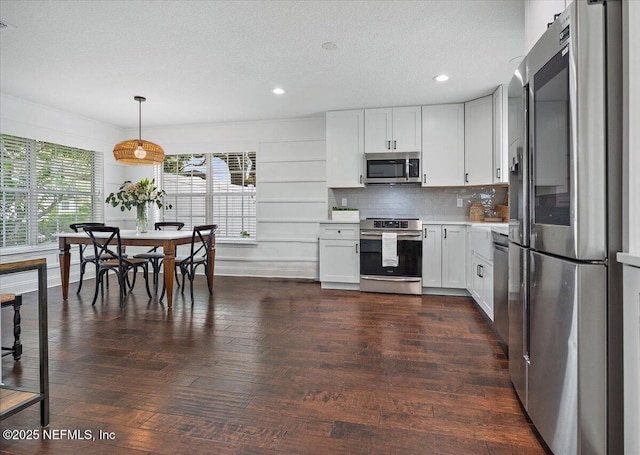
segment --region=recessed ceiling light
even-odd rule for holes
[[[443,82],[448,80],[449,78],[449,76],[445,74],[441,74],[434,77],[433,76],[433,80],[437,81],[438,82]]]
[[[525,56],[523,55],[519,56],[518,56],[511,59],[509,61],[510,64],[519,64],[524,60]]]
[[[334,42],[326,42],[322,44],[322,48],[326,50],[336,50],[337,48],[337,44]]]
[[[277,95],[283,95],[285,92],[285,90],[279,87],[277,87],[273,89],[272,92],[273,93]]]

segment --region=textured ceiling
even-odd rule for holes
[[[524,2],[520,0],[328,1],[110,1],[0,0],[0,19],[13,26],[0,31],[0,91],[7,94],[126,128],[138,126],[138,107],[132,96],[142,95],[148,99],[142,106],[143,126],[151,126],[317,116],[328,110],[457,102],[489,94],[498,84],[507,82],[516,66],[508,61],[524,53]],[[431,78],[442,71],[452,77],[447,83],[436,83]],[[286,94],[278,97],[270,92],[276,85],[286,89]],[[337,49],[329,52],[321,47],[324,42],[336,42]]]

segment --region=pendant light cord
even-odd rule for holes
[[[141,142],[141,107],[142,99],[138,99],[139,105],[139,139]]]

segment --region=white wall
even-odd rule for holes
[[[218,245],[215,274],[230,275],[292,277],[317,279],[318,275],[318,230],[320,221],[326,219],[325,132],[324,117],[314,118],[150,128],[143,130],[143,138],[161,144],[167,154],[212,152],[235,150],[256,150],[258,154],[258,243],[253,245]],[[153,168],[149,166],[124,166],[116,163],[112,155],[113,146],[121,140],[137,137],[137,129],[125,130],[116,127],[2,94],[1,103],[1,133],[38,139],[97,151],[104,154],[104,197],[109,193],[117,190],[123,181],[153,176]],[[1,254],[0,261],[7,262],[37,257],[47,257],[50,286],[60,283],[57,247],[45,249],[19,249]],[[105,206],[105,221],[126,228],[135,227],[135,213],[122,212],[117,208]],[[18,293],[35,288],[34,276],[12,277],[11,282],[0,281],[4,290]],[[78,279],[77,257],[75,253],[72,257],[71,282]]]
[[[241,150],[255,150],[257,154],[257,244],[218,244],[216,254],[216,275],[262,276],[318,279],[318,238],[319,222],[327,218],[327,197],[325,167],[326,154],[324,117],[312,118],[230,123],[205,124],[143,129],[143,137],[162,146],[167,155],[185,153],[206,153]],[[153,168],[131,166],[127,176],[133,181],[145,176],[152,177]],[[117,209],[109,212],[110,220],[122,221],[121,213]],[[125,131],[125,137],[136,137],[137,129]]]
[[[0,133],[56,143],[96,151],[105,155],[105,181],[109,181],[109,174],[114,174],[116,166],[111,152],[115,143],[119,141],[123,133],[122,129],[90,119],[27,101],[4,94],[0,94]],[[49,247],[10,248],[1,253],[0,259],[3,263],[42,257],[47,258],[49,285],[60,284],[60,276],[58,264],[58,251],[57,246]],[[36,274],[21,274],[0,280],[4,292],[22,292],[36,288]],[[75,281],[78,273],[76,247],[72,252],[72,262],[71,279]],[[109,185],[105,184],[105,191],[113,191]]]
[[[625,87],[627,91],[626,99],[628,116],[624,123],[626,128],[625,137],[628,142],[625,147],[628,158],[626,169],[627,174],[628,196],[626,200],[626,206],[628,217],[628,230],[625,236],[628,242],[624,249],[635,255],[640,255],[640,30],[638,26],[640,22],[640,3],[636,0],[627,0],[623,3],[627,12],[625,20],[626,30],[628,34],[628,47],[625,52],[628,65],[627,77]]]
[[[572,0],[525,0],[525,53],[528,53],[536,42],[547,28],[547,24],[553,21],[554,15],[560,13],[565,10]]]

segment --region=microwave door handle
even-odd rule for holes
[[[406,180],[409,180],[410,172],[410,160],[408,157],[405,161],[405,176]],[[395,141],[394,142],[395,144]]]

